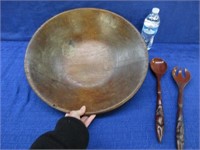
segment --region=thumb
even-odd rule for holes
[[[76,112],[80,115],[79,116],[85,115],[84,114],[86,110],[86,106],[83,106],[80,108],[81,109]]]

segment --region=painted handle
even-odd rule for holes
[[[182,150],[184,146],[184,129],[183,114],[183,110],[182,112],[183,104],[183,99],[182,94],[183,96],[183,90],[181,89],[179,89],[178,100],[178,105],[177,120],[176,134],[177,148],[178,150]]]
[[[164,128],[164,116],[162,102],[161,92],[160,79],[157,79],[157,101],[156,116],[156,131],[159,142],[161,142],[163,136]]]

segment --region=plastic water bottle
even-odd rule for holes
[[[152,46],[154,39],[155,36],[158,30],[160,23],[159,10],[160,12],[159,8],[153,8],[151,13],[145,18],[144,23],[142,30],[142,33],[141,34],[144,39],[145,42],[147,46],[147,49],[150,50]]]

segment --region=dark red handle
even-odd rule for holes
[[[162,103],[161,88],[160,82],[160,78],[157,78],[157,99],[156,114],[156,131],[159,142],[161,142],[163,136],[164,128],[164,116]]]
[[[177,121],[176,134],[177,148],[178,150],[182,150],[184,145],[184,129],[183,114],[183,109],[182,111],[183,105],[183,88],[179,88],[178,101],[178,106],[177,117]]]

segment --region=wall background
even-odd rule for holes
[[[199,39],[199,1],[171,1],[165,2],[159,1],[143,1],[139,2],[135,1],[117,1],[107,1],[70,1],[60,2],[54,1],[50,2],[46,1],[42,2],[21,1],[12,1],[10,2],[2,2],[2,40],[24,40],[29,41],[31,37],[40,25],[55,15],[64,11],[76,8],[85,7],[92,7],[106,9],[114,12],[122,16],[132,23],[140,32],[142,27],[144,19],[151,11],[152,7],[160,7],[160,12],[161,24],[155,40],[155,42],[162,43],[198,43]]]

